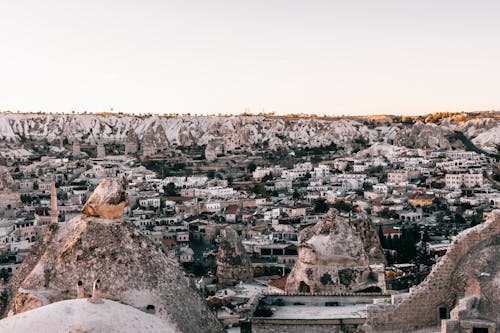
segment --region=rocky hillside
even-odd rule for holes
[[[449,136],[455,130],[461,131],[476,144],[484,148],[493,149],[500,141],[500,120],[494,116],[460,121],[453,118],[446,118],[435,123],[418,120],[415,124],[394,123],[389,116],[380,120],[342,118],[338,119],[270,117],[258,116],[239,116],[225,117],[209,116],[147,117],[116,115],[70,115],[18,114],[6,113],[0,115],[0,138],[9,142],[44,141],[56,143],[66,140],[70,143],[76,140],[82,143],[94,144],[98,142],[124,142],[131,131],[135,133],[139,139],[155,149],[159,147],[202,145],[221,140],[228,146],[237,145],[247,146],[256,145],[275,149],[281,146],[312,146],[328,145],[333,142],[342,147],[348,147],[357,139],[362,137],[370,143],[379,141],[401,146],[429,148],[448,148],[454,143],[449,141]]]
[[[93,283],[99,278],[103,297],[118,301],[144,311],[152,312],[161,319],[177,328],[181,332],[223,332],[222,327],[198,293],[189,279],[175,261],[168,258],[133,225],[123,221],[123,209],[127,199],[122,189],[115,181],[104,180],[96,189],[85,206],[82,214],[63,224],[51,226],[32,252],[15,273],[11,280],[13,299],[11,306],[12,313],[18,313],[61,300],[75,298],[77,284],[80,280],[87,296],[91,293]]]

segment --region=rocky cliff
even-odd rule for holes
[[[327,292],[336,293],[340,292],[381,291],[385,290],[385,282],[383,276],[383,265],[381,265],[376,269],[369,266],[373,264],[384,264],[385,261],[377,234],[368,219],[364,218],[351,221],[347,218],[339,215],[338,211],[331,209],[324,220],[320,221],[315,225],[305,229],[299,234],[298,259],[287,280],[286,292]]]
[[[65,223],[49,228],[32,253],[15,273],[11,281],[14,297],[11,306],[12,313],[18,313],[57,301],[76,297],[76,285],[80,280],[87,296],[91,293],[93,283],[99,278],[103,297],[119,301],[141,310],[147,310],[185,333],[192,332],[223,332],[222,327],[176,262],[169,259],[161,252],[133,225],[123,220],[123,208],[127,200],[122,188],[114,180],[104,180],[97,188],[85,206],[82,214]]]

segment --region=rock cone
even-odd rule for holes
[[[123,192],[116,181],[104,180],[98,187],[85,206],[82,214],[63,224],[49,228],[44,236],[15,273],[11,280],[11,290],[15,295],[10,308],[14,314],[50,303],[75,297],[77,281],[81,281],[86,297],[90,295],[94,281],[99,278],[101,287],[100,293],[103,298],[112,299],[156,315],[171,325],[175,325],[182,333],[195,332],[222,332],[222,327],[178,264],[161,253],[150,240],[141,234],[133,224],[123,220],[121,213],[126,202]],[[111,218],[116,219],[111,223],[102,219]]]
[[[299,234],[298,259],[287,280],[286,292],[329,292],[333,293],[346,292],[385,290],[385,283],[383,275],[383,265],[380,265],[380,270],[371,269],[370,264],[385,263],[377,234],[367,219],[356,221],[340,216],[336,210],[331,209],[324,220],[311,227],[306,228]]]

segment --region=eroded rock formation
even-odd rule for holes
[[[230,227],[227,227],[221,231],[222,235],[222,240],[219,246],[219,250],[217,258],[217,275],[219,283],[225,285],[233,285],[239,281],[243,281],[251,279],[253,276],[253,272],[250,260],[246,252],[236,231]]]
[[[21,202],[19,191],[15,182],[10,174],[8,169],[4,166],[0,166],[0,210],[1,208],[0,216],[5,214],[4,210],[8,210],[15,209]]]
[[[331,209],[324,220],[311,227],[305,229],[299,234],[298,259],[287,280],[286,292],[332,292],[385,291],[385,284],[383,270],[385,261],[377,234],[368,219],[353,220],[339,215],[338,211]],[[370,264],[381,264],[376,266]]]
[[[116,300],[142,310],[152,311],[163,320],[175,326],[182,332],[222,332],[222,327],[195,289],[192,283],[175,261],[168,258],[132,224],[120,217],[127,200],[120,185],[114,180],[105,180],[98,187],[86,204],[82,214],[65,223],[50,227],[40,241],[12,277],[11,282],[11,291],[14,296],[10,308],[13,313],[19,313],[41,305],[76,297],[76,284],[80,280],[87,297],[91,293],[93,282],[99,279],[101,283],[100,293],[102,297]]]
[[[94,217],[104,219],[118,219],[123,218],[123,209],[127,206],[128,202],[127,196],[122,187],[118,182],[110,179],[104,179],[98,186],[89,198],[82,209],[82,213],[90,217]]]
[[[166,136],[165,131],[161,123],[155,122],[150,125],[144,133],[142,140],[142,156],[152,156],[167,149],[169,145],[169,142]]]

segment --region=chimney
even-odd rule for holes
[[[103,301],[100,297],[100,280],[98,279],[94,281],[93,287],[92,296],[88,301],[94,304],[102,304],[103,302]]]
[[[57,193],[55,185],[54,180],[52,180],[51,185],[51,189],[50,210],[50,224],[57,225],[58,223],[58,217],[59,215],[57,201]]]
[[[80,279],[77,284],[77,297],[78,299],[83,298],[85,298],[83,283]]]

